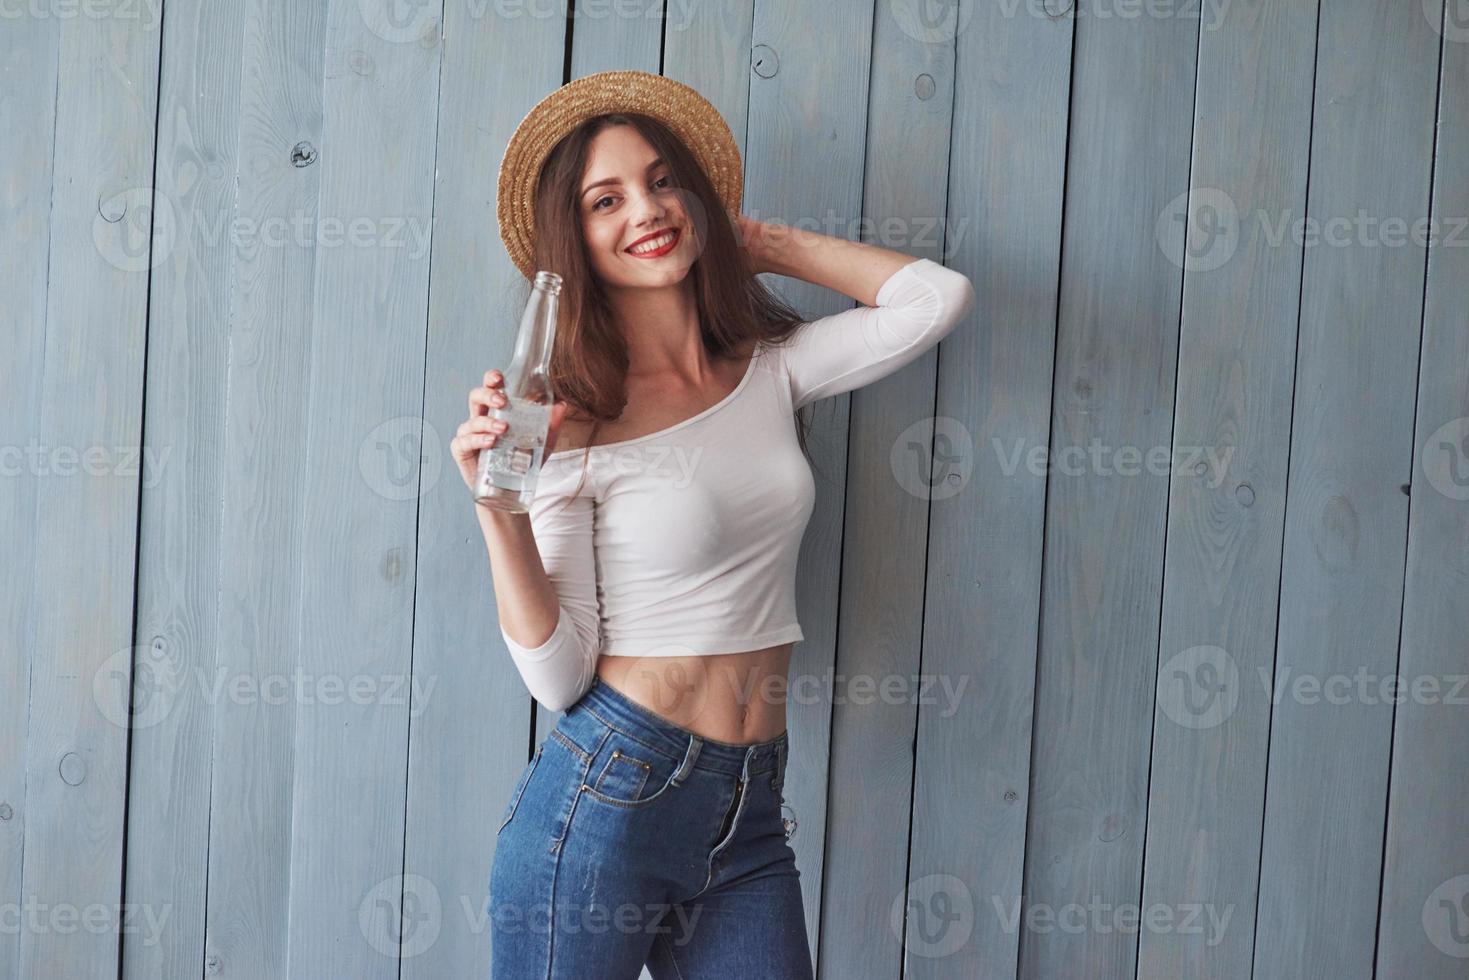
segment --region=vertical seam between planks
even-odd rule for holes
[[[1027,764],[1026,816],[1023,829],[1018,910],[1024,911],[1026,876],[1030,868],[1031,836],[1034,814],[1031,808],[1035,785],[1035,756],[1037,713],[1042,675],[1040,657],[1043,647],[1046,551],[1049,499],[1052,469],[1048,465],[1042,492],[1040,540],[1040,560],[1038,569],[1036,619],[1033,678],[1031,701],[1031,728]],[[1056,398],[1056,373],[1060,344],[1062,285],[1064,281],[1065,235],[1070,166],[1070,152],[1076,84],[1077,32],[1077,8],[1080,0],[1072,0],[1070,59],[1066,103],[1066,136],[1062,152],[1062,184],[1058,221],[1056,281],[1053,333],[1053,356],[1049,403],[1045,417],[1046,426],[1045,441],[1049,446]],[[1022,929],[1017,936],[1015,955],[1015,979],[1024,977],[1023,966],[1027,931]]]
[[[1158,620],[1156,629],[1152,707],[1147,759],[1147,772],[1142,800],[1141,847],[1137,869],[1138,903],[1142,908],[1147,879],[1147,845],[1149,822],[1151,815],[1151,781],[1154,753],[1156,749],[1158,676],[1162,659],[1163,620],[1166,613],[1168,541],[1172,515],[1171,509],[1174,474],[1171,467],[1165,491],[1162,552],[1160,559],[1159,599]],[[1190,118],[1189,159],[1187,168],[1183,255],[1179,277],[1179,296],[1175,336],[1175,370],[1172,388],[1173,408],[1170,419],[1169,446],[1172,451],[1177,438],[1179,403],[1179,384],[1188,274],[1187,260],[1193,186],[1193,168],[1197,152],[1197,124],[1199,113],[1199,76],[1204,32],[1201,18],[1196,37],[1194,87]],[[1134,942],[1134,979],[1142,980],[1140,962],[1143,931],[1139,929]]]
[[[420,572],[421,524],[423,495],[422,478],[423,459],[421,450],[424,430],[427,426],[426,407],[429,349],[429,336],[432,329],[432,270],[434,218],[437,206],[438,156],[442,112],[443,70],[447,49],[445,30],[445,3],[439,2],[438,72],[433,96],[435,116],[432,165],[430,169],[429,234],[428,258],[425,278],[423,351],[420,393],[420,420],[418,482],[415,495],[414,560],[413,594],[410,603],[408,666],[409,687],[407,721],[405,732],[405,765],[403,775],[403,810],[400,860],[398,914],[403,915],[407,876],[406,863],[410,830],[409,815],[410,811],[413,733],[412,688],[411,679],[414,675],[416,644],[416,603]],[[396,972],[401,979],[403,960],[400,954],[396,959]]]
[[[919,759],[918,750],[921,732],[922,700],[915,705],[912,723],[912,736],[909,749],[911,761],[903,880],[903,933],[899,938],[899,979],[906,974],[909,900],[909,886],[911,882]],[[950,69],[950,103],[944,193],[940,205],[946,219],[949,215],[954,159],[954,124],[959,87],[959,25],[962,21],[961,5],[955,4],[955,31]],[[919,627],[917,677],[922,677],[926,644],[932,533],[933,499],[931,493],[927,498],[924,513],[924,525]],[[936,423],[942,374],[942,339],[934,348],[933,394],[930,403],[934,425],[928,428],[928,458],[930,467],[928,486],[932,487]],[[939,263],[947,265],[949,225],[946,220],[941,237]]]
[[[843,586],[845,581],[846,525],[849,510],[847,502],[851,481],[850,463],[851,453],[851,395],[848,391],[845,398],[848,407],[846,431],[842,449],[842,491],[837,540],[836,613],[833,628],[833,671],[839,664],[842,635]],[[820,970],[819,956],[824,934],[827,890],[832,854],[831,816],[833,799],[833,782],[831,776],[831,763],[835,741],[835,703],[833,699],[827,718],[827,776],[824,806],[825,816],[822,840],[822,861],[817,918],[817,932],[814,937],[813,970]],[[861,105],[864,113],[862,149],[858,178],[858,214],[866,214],[866,199],[867,149],[872,121],[871,116],[873,51],[876,41],[877,0],[869,5],[867,83],[865,97]]]
[[[1417,454],[1418,412],[1421,407],[1423,368],[1423,338],[1427,328],[1427,303],[1433,246],[1431,236],[1424,250],[1423,283],[1419,317],[1419,339],[1413,421],[1409,446],[1409,470],[1407,488],[1409,499],[1403,544],[1404,558],[1398,629],[1393,677],[1401,677],[1403,628],[1406,615],[1410,546],[1412,538],[1412,508],[1411,486],[1416,468],[1413,464]],[[1381,941],[1389,825],[1391,814],[1393,761],[1395,752],[1396,718],[1398,704],[1394,700],[1390,716],[1387,776],[1383,807],[1383,823],[1375,929],[1371,963],[1372,977],[1376,977]],[[1427,205],[1428,228],[1432,229],[1438,156],[1438,135],[1444,97],[1443,90],[1444,58],[1447,30],[1439,30],[1439,50],[1433,118],[1430,134],[1430,154]],[[1445,3],[1443,17],[1447,18],[1448,9]]]
[[[1296,381],[1300,367],[1300,331],[1304,302],[1304,288],[1308,253],[1303,239],[1301,247],[1300,280],[1297,291],[1296,331],[1287,448],[1285,482],[1283,486],[1275,626],[1271,666],[1272,682],[1279,655],[1281,599],[1284,591],[1285,540],[1288,517],[1290,462],[1294,452],[1294,429]],[[1265,821],[1269,806],[1270,749],[1273,732],[1274,709],[1273,705],[1266,718],[1265,763],[1260,785],[1261,789],[1260,833],[1258,837],[1255,904],[1251,936],[1249,980],[1254,980],[1258,936],[1260,899],[1265,845]],[[1309,218],[1311,173],[1314,156],[1314,124],[1320,61],[1321,0],[1318,0],[1311,89],[1312,94],[1306,166],[1306,179],[1303,194],[1303,218]]]
[[[142,372],[138,426],[139,444],[146,447],[149,329],[154,268],[153,251],[157,242],[150,212],[149,260],[144,290]],[[158,192],[158,149],[165,49],[165,12],[161,3],[158,9],[157,37],[158,41],[152,135],[150,210]],[[143,467],[140,468],[134,517],[132,609],[129,674],[131,680],[137,646],[143,506]],[[125,728],[119,898],[126,902],[131,760],[133,726],[129,723]],[[119,930],[116,966],[118,980],[123,980],[123,967],[125,960],[125,930]],[[207,911],[207,878],[209,839],[206,830],[204,859],[205,871],[204,907]],[[61,127],[58,112],[53,133],[53,185],[55,178],[55,131]],[[213,744],[211,738],[209,798],[212,803]],[[129,683],[127,693],[130,718],[134,685]],[[61,70],[60,39],[58,35],[58,87]],[[216,638],[218,627],[218,591],[216,587]],[[47,280],[49,293],[50,270],[48,250]],[[206,828],[210,812],[206,808]],[[202,948],[198,962],[203,962]]]

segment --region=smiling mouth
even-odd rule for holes
[[[660,256],[666,254],[676,246],[680,237],[679,229],[673,228],[655,238],[625,250],[631,255],[644,258]]]

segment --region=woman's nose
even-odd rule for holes
[[[633,198],[633,211],[635,222],[639,225],[649,225],[666,216],[668,209],[655,193],[643,191]]]

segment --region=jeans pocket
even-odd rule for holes
[[[523,796],[528,783],[542,756],[544,741],[536,746],[537,747],[530,761],[524,768],[514,788],[500,820],[499,826],[496,832],[497,836],[503,831],[513,817]]]
[[[647,807],[667,796],[675,787],[672,781],[682,761],[615,729],[610,732],[588,768],[588,781],[583,788],[587,796],[603,804],[628,809]]]

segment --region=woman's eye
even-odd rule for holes
[[[603,207],[603,202],[614,199],[610,196],[604,196],[596,201],[592,206],[592,211],[600,211]],[[654,187],[666,186],[671,187],[671,177],[664,176],[657,179],[654,183]]]

